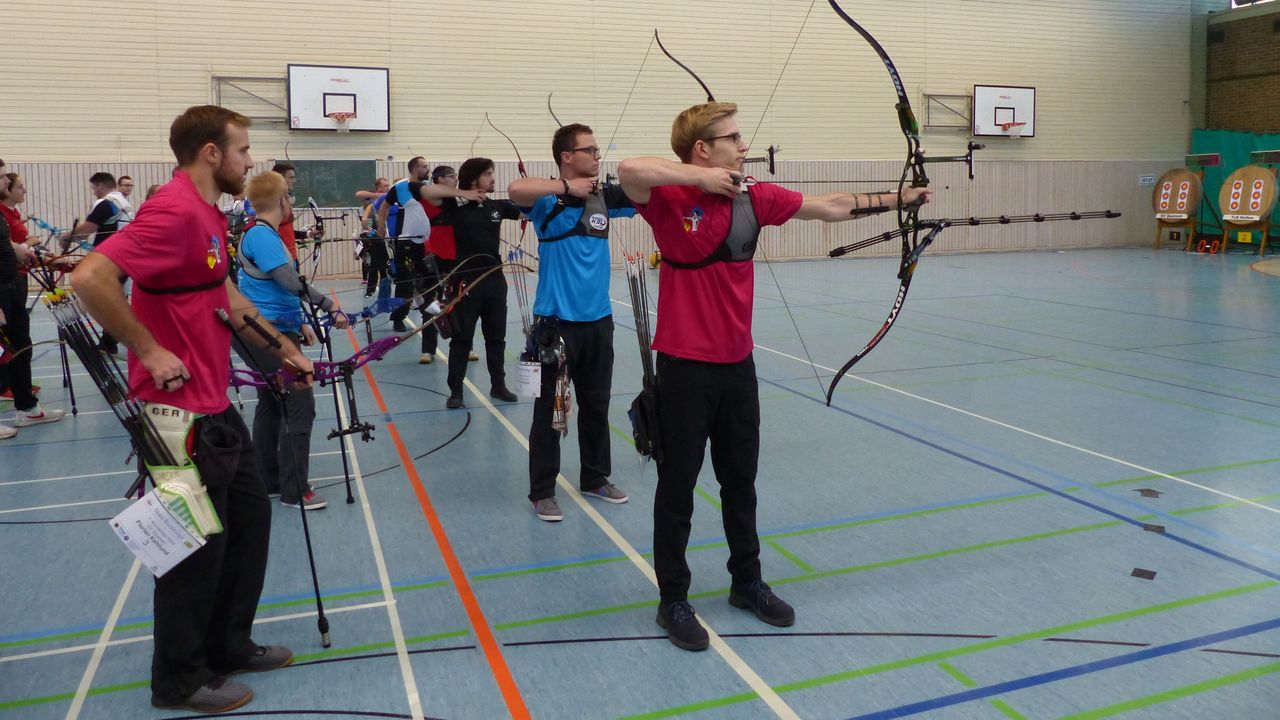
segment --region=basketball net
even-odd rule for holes
[[[1020,138],[1025,122],[1008,122],[1006,123],[1000,123],[1000,127],[1012,138]]]
[[[334,120],[336,124],[335,128],[337,132],[342,133],[349,132],[350,128],[349,125],[350,121],[356,117],[356,113],[346,112],[334,112],[326,116]]]

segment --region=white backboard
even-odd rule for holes
[[[1021,128],[1021,138],[1035,137],[1036,91],[1034,87],[975,85],[973,99],[973,136],[1010,136],[1010,132],[1003,129],[1000,124],[1013,122],[1026,123]]]
[[[336,130],[336,122],[326,114],[336,112],[353,112],[357,115],[348,123],[351,131],[389,132],[389,72],[388,68],[328,66],[289,64],[287,79],[288,113],[290,130]]]

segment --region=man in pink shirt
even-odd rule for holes
[[[140,208],[135,219],[88,255],[71,279],[79,299],[102,327],[127,346],[130,393],[141,401],[168,405],[200,415],[189,438],[195,463],[225,531],[208,536],[208,543],[156,581],[154,595],[154,649],[151,681],[153,706],[223,713],[251,701],[253,691],[225,675],[269,670],[286,665],[293,659],[289,648],[256,645],[250,635],[266,569],[271,510],[244,422],[228,401],[231,332],[215,314],[220,309],[237,319],[259,313],[228,280],[227,221],[215,204],[221,193],[238,194],[251,167],[246,117],[216,106],[191,107],[172,123],[169,141],[180,167],[174,178]],[[313,366],[294,344],[281,342],[281,361],[294,367],[306,386]],[[241,339],[262,347],[267,343],[240,322]],[[135,282],[131,305],[124,297],[123,284],[129,277]],[[257,320],[269,334],[279,335],[265,320]]]
[[[897,207],[899,195],[837,193],[810,197],[766,183],[750,183],[740,172],[748,150],[736,121],[736,104],[710,101],[681,112],[673,123],[671,145],[681,162],[654,157],[626,159],[619,167],[621,186],[653,230],[662,259],[655,339],[659,433],[665,459],[659,463],[654,508],[654,559],[660,594],[657,621],[674,645],[689,650],[704,650],[709,639],[687,598],[691,577],[685,558],[693,509],[693,493],[709,439],[714,470],[721,489],[723,523],[730,551],[731,605],[752,610],[761,621],[777,626],[792,626],[795,613],[761,578],[755,485],[759,451],[760,410],[751,331],[754,282],[753,257],[761,228],[795,219],[837,222],[865,215],[865,208]],[[907,187],[902,199],[907,202],[928,202],[931,190]]]

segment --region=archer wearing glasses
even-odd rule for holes
[[[533,311],[535,322],[527,352],[543,360],[540,396],[535,400],[530,438],[530,491],[528,497],[538,518],[552,523],[562,520],[562,514],[555,497],[555,482],[560,470],[560,438],[569,431],[565,425],[553,426],[557,389],[567,396],[569,380],[573,383],[579,406],[577,413],[580,463],[579,486],[584,496],[614,504],[626,503],[629,497],[610,481],[611,465],[608,415],[613,365],[613,324],[609,294],[611,254],[609,244],[610,219],[635,216],[633,205],[619,186],[602,187],[598,181],[601,153],[590,127],[579,123],[562,126],[553,136],[552,149],[559,171],[559,179],[520,178],[509,185],[509,195],[533,224],[539,241],[539,279]]]
[[[691,576],[685,556],[691,525],[693,494],[709,440],[716,478],[721,487],[722,515],[729,548],[730,604],[750,610],[767,625],[790,626],[795,622],[794,610],[762,581],[756,520],[756,477],[759,451],[760,407],[751,333],[754,284],[754,255],[761,228],[797,219],[836,222],[867,215],[867,208],[897,207],[898,193],[808,196],[766,183],[746,183],[741,169],[748,150],[736,122],[736,104],[710,101],[681,112],[672,124],[671,145],[681,162],[655,157],[626,159],[618,168],[622,186],[653,230],[662,261],[655,339],[659,436],[665,458],[657,463],[658,478],[654,504],[654,561],[661,596],[657,619],[674,645],[689,650],[704,650],[710,641],[687,598]],[[908,187],[901,192],[905,202],[928,202],[929,190]]]

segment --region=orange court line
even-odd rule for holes
[[[394,422],[386,418],[385,424],[435,540],[447,567],[452,582],[458,593],[476,637],[500,689],[511,716],[516,720],[528,720],[531,716],[522,696],[507,665],[491,628],[482,611],[420,477]],[[389,412],[370,368],[367,364],[363,369],[375,402],[384,415]],[[347,332],[354,347],[358,347],[356,335],[349,326]]]

